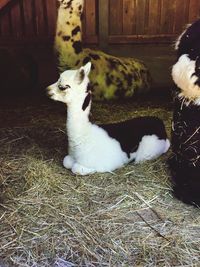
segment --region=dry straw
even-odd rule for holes
[[[62,105],[53,105],[48,104],[32,105],[31,107],[21,106],[4,107],[0,112],[0,117],[8,117],[0,131],[0,186],[1,190],[0,207],[0,265],[5,266],[63,267],[82,266],[90,267],[97,266],[149,266],[199,266],[200,258],[200,214],[198,209],[185,205],[172,197],[169,173],[166,161],[170,153],[154,161],[139,165],[130,164],[114,173],[96,174],[83,177],[74,175],[62,167],[62,159],[66,152],[65,118],[66,113]],[[120,103],[104,104],[94,104],[92,119],[102,123],[127,119],[139,115],[154,115],[164,119],[168,132],[170,132],[171,122],[171,106],[154,104],[146,102],[143,104]]]

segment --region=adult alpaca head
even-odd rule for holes
[[[78,109],[80,109],[81,108],[84,112],[90,105],[91,93],[88,89],[89,80],[88,76],[90,72],[91,68],[91,63],[89,62],[84,66],[83,66],[76,70],[68,70],[63,72],[57,82],[47,87],[49,97],[54,100],[59,101],[64,103],[68,106],[72,106],[72,105]]]
[[[176,64],[172,67],[172,76],[174,81],[180,90],[179,97],[185,99],[188,103],[192,101],[193,102],[198,105],[200,104],[200,19],[188,26],[185,31],[181,34],[177,40],[175,47],[177,51],[177,60]]]

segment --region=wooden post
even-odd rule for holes
[[[109,29],[109,0],[99,0],[98,6],[99,14],[99,47],[102,49],[106,49],[108,45]]]

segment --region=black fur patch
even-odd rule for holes
[[[89,55],[92,59],[96,60],[100,59],[100,56],[96,54],[89,53]]]
[[[124,98],[125,96],[125,92],[127,91],[124,90],[122,81],[121,81],[117,83],[117,90],[115,92],[115,96],[117,96],[119,98]]]
[[[196,59],[195,66],[195,71],[194,75],[196,75],[198,77],[195,83],[196,86],[197,84],[200,88],[200,59],[199,55]]]
[[[105,124],[99,125],[101,127],[107,132],[109,136],[119,141],[122,150],[127,153],[127,156],[130,157],[130,153],[131,153],[136,151],[143,136],[148,135],[153,135],[153,134],[157,135],[159,139],[164,139],[164,141],[167,137],[166,131],[163,122],[158,118],[145,116],[147,117],[143,117],[133,118],[133,119],[118,123],[109,124]]]
[[[108,87],[111,83],[112,85],[112,80],[109,75],[109,73],[106,73],[106,84]]]
[[[76,26],[72,31],[72,36],[76,35],[77,33],[81,31],[80,26]]]
[[[190,26],[182,36],[180,40],[180,41],[177,52],[178,54],[178,59],[181,55],[185,54],[188,54],[190,59],[193,60],[195,60],[198,55],[199,57],[200,53],[200,19],[199,19]]]
[[[130,86],[132,85],[133,77],[131,74],[127,74],[126,77],[126,79],[129,87]]]
[[[88,106],[90,104],[91,98],[91,93],[89,92],[85,98],[85,99],[82,106],[82,110],[85,111],[85,110]]]
[[[91,61],[91,58],[89,57],[85,57],[83,60],[83,65],[84,65]]]
[[[82,42],[80,41],[75,41],[72,45],[74,49],[76,54],[78,54],[82,52]]]
[[[73,0],[69,0],[71,1],[67,2],[66,8],[70,8],[72,5]]]
[[[86,92],[88,92],[92,91],[93,87],[91,83],[89,81]]]
[[[80,60],[77,60],[75,64],[75,66],[78,66],[80,62]]]
[[[79,79],[81,83],[83,81],[85,77],[85,73],[84,70],[81,70],[79,74],[79,76],[80,74]]]
[[[200,206],[200,161],[199,157],[200,153],[200,107],[192,104],[186,105],[180,101],[178,97],[175,97],[174,106],[173,122],[172,137],[171,141],[172,145],[172,150],[173,154],[169,161],[170,170],[171,170],[173,184],[174,194],[177,198],[186,203]]]
[[[111,58],[107,58],[107,61],[111,69],[118,69],[116,68],[120,65],[120,61],[117,59]]]
[[[63,41],[69,41],[71,37],[69,36],[64,36],[62,37]]]
[[[81,11],[82,9],[82,5],[79,5],[78,10]]]
[[[198,166],[197,168],[185,166],[181,164],[178,164],[175,158],[175,156],[173,156],[168,162],[170,167],[172,178],[173,190],[174,196],[185,203],[200,207],[200,181],[199,176],[200,172],[200,168]]]

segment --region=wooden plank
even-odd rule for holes
[[[149,0],[149,12],[148,29],[148,34],[155,34],[159,32],[160,24],[160,0]]]
[[[45,19],[45,12],[44,1],[42,0],[35,0],[35,11],[36,33],[38,36],[42,35],[47,34],[47,21]]]
[[[33,15],[33,10],[32,1],[30,0],[23,0],[23,7],[24,17],[25,35],[28,36],[34,36],[35,34],[34,22]]]
[[[99,39],[97,35],[92,35],[88,36],[85,36],[83,42],[85,44],[92,44],[97,45],[97,43],[99,47],[100,46],[99,43]],[[107,44],[108,43],[104,44],[107,45]]]
[[[47,19],[48,29],[48,34],[51,35],[55,35],[56,24],[57,14],[57,1],[55,0],[46,0]]]
[[[8,46],[13,47],[22,46],[28,47],[26,46],[35,47],[35,46],[40,47],[46,45],[48,47],[53,45],[53,38],[40,38],[36,36],[34,37],[25,37],[21,39],[14,39],[13,41],[13,37],[3,38],[0,39],[0,46]]]
[[[85,15],[86,19],[85,21],[86,35],[96,35],[97,30],[96,27],[96,1],[92,0],[86,0],[85,3]]]
[[[13,0],[1,0],[0,3],[0,10],[6,6],[6,5],[12,1]]]
[[[10,11],[11,13],[11,18],[12,26],[11,24],[12,32],[13,36],[16,38],[21,38],[23,34],[22,25],[22,20],[20,6],[18,0],[12,7]]]
[[[147,18],[145,17],[146,7],[146,0],[136,0],[136,10],[137,14],[136,25],[136,34],[144,34],[146,30],[145,27],[146,22],[145,24],[145,22]]]
[[[161,11],[160,28],[159,33],[165,34],[168,33],[172,33],[174,32],[175,22],[176,3],[176,0],[161,0]]]
[[[102,48],[106,48],[106,47],[108,43],[109,28],[108,21],[109,23],[108,15],[109,17],[108,6],[108,0],[99,0],[99,46]]]
[[[110,0],[109,3],[109,33],[112,34],[122,34],[123,30],[122,19],[121,20],[122,16],[123,4],[123,0]],[[102,1],[100,0],[99,0],[100,2]]]
[[[200,16],[200,1],[198,0],[190,0],[189,9],[189,21],[187,22],[191,23],[198,19]]]
[[[10,13],[9,11],[5,13],[1,16],[0,24],[1,26],[1,36],[3,37],[7,37],[11,35],[10,19]]]
[[[123,33],[126,34],[132,34],[134,31],[135,33],[136,23],[135,4],[135,1],[131,0],[124,0],[123,3],[123,18],[122,16],[123,22]]]
[[[177,36],[176,34],[167,34],[159,35],[155,34],[157,35],[113,35],[109,36],[109,44],[122,44],[141,43],[149,43],[153,44],[160,43],[164,43],[168,44],[174,42]]]
[[[185,1],[180,0],[176,0],[176,4],[175,19],[174,33],[178,33],[182,32],[186,25],[188,21],[189,11],[188,13],[189,7],[189,0],[183,0]]]

